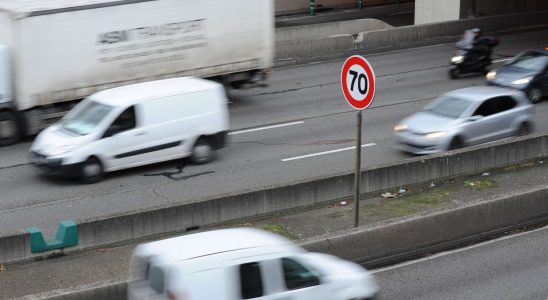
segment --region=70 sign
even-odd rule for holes
[[[359,110],[364,109],[370,106],[373,100],[375,93],[375,77],[374,72],[368,61],[360,55],[355,55],[348,58],[343,65],[341,76],[341,81],[343,93],[346,99],[351,106]]]

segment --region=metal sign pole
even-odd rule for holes
[[[360,193],[361,171],[361,138],[362,116],[362,111],[358,109],[357,117],[356,140],[356,159],[355,170],[354,203],[354,227],[357,227],[359,223],[359,203]]]

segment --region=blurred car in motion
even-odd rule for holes
[[[499,87],[480,86],[456,90],[443,95],[428,105],[422,110],[404,119],[394,127],[394,131],[397,149],[415,154],[428,154],[445,151],[492,141],[517,135],[525,135],[531,133],[533,129],[532,110],[532,105],[526,95],[520,91]]]
[[[534,104],[542,100],[542,98],[548,95],[548,48],[544,50],[530,50],[522,52],[513,58],[497,70],[493,70],[486,75],[487,84],[514,88],[520,90],[526,93]]]
[[[125,86],[95,93],[76,105],[63,119],[44,130],[37,136],[30,149],[30,161],[46,173],[78,178],[85,183],[93,183],[102,179],[103,173],[190,156],[192,162],[199,164],[207,163],[213,159],[215,150],[224,146],[229,126],[227,101],[224,87],[220,84],[212,81],[196,78],[187,77],[154,81]]]
[[[198,233],[142,244],[136,247],[130,262],[130,277],[135,278],[128,283],[128,299],[160,299],[201,300],[210,299],[221,300],[254,299],[331,300],[369,299],[377,293],[378,287],[372,276],[367,270],[356,264],[330,255],[307,252],[287,239],[272,233],[252,228],[232,228]]]

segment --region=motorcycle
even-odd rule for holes
[[[463,39],[456,43],[456,53],[451,59],[451,63],[454,67],[449,70],[449,76],[451,79],[455,79],[459,78],[461,74],[476,73],[481,73],[485,74],[489,71],[488,68],[492,63],[491,55],[493,48],[498,45],[498,39],[494,37],[481,36],[479,29],[470,29],[472,30],[467,30],[463,36]]]

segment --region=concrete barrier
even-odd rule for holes
[[[419,217],[411,217],[407,219],[386,225],[370,227],[366,226],[314,238],[301,244],[305,248],[310,251],[332,254],[350,260],[356,261],[367,267],[374,267],[408,259],[429,253],[441,251],[488,238],[524,226],[548,221],[548,185],[541,188],[524,193],[506,196],[469,205],[459,208]],[[116,281],[111,283],[80,287],[76,289],[55,291],[48,294],[34,295],[30,299],[80,300],[85,299],[106,299],[119,300],[126,299],[127,284],[123,281]]]
[[[351,260],[359,262],[368,267],[374,267],[452,248],[472,242],[476,242],[521,227],[548,221],[548,185],[541,188],[524,193],[510,195],[431,215],[416,217],[383,226],[369,228],[363,227],[343,233],[322,236],[309,241],[301,245],[311,251],[328,253]]]
[[[277,186],[249,192],[208,199],[190,204],[178,204],[85,220],[77,220],[79,236],[79,245],[64,251],[73,251],[143,238],[170,232],[178,232],[193,228],[234,220],[275,213],[350,197],[353,195],[354,173],[320,177],[285,186]],[[362,175],[361,185],[364,193],[376,192],[396,187],[423,183],[480,172],[487,169],[506,166],[535,158],[548,156],[548,136],[538,135],[531,135],[424,157],[417,157],[398,162],[367,168]],[[28,242],[28,232],[0,237],[0,264],[14,262],[45,255],[49,252],[31,254]]]
[[[350,20],[318,24],[283,28],[276,29],[276,43],[285,43],[295,41],[313,40],[314,39],[323,38],[331,36],[368,31],[374,31],[384,29],[389,29],[393,27],[382,21],[375,19],[360,19],[356,20]]]
[[[302,31],[295,35],[289,34],[290,30],[297,30],[290,28],[277,29],[277,34],[280,38],[276,45],[276,53],[275,64],[279,66],[312,62],[331,58],[344,57],[354,53],[373,53],[456,41],[463,33],[467,29],[478,27],[483,29],[487,33],[491,34],[510,33],[528,28],[548,26],[547,10],[528,13],[494,16],[412,26],[408,26],[370,31],[365,30],[357,31],[350,31],[352,27],[355,30],[360,26],[343,26],[349,30],[346,34],[339,31],[333,35],[319,36],[315,29],[309,28],[311,38],[306,38],[307,33]],[[330,26],[343,28],[340,24],[328,23],[320,26]],[[337,31],[333,28],[324,30],[328,32]],[[344,22],[358,22],[354,20]],[[289,38],[295,36],[293,40]]]

